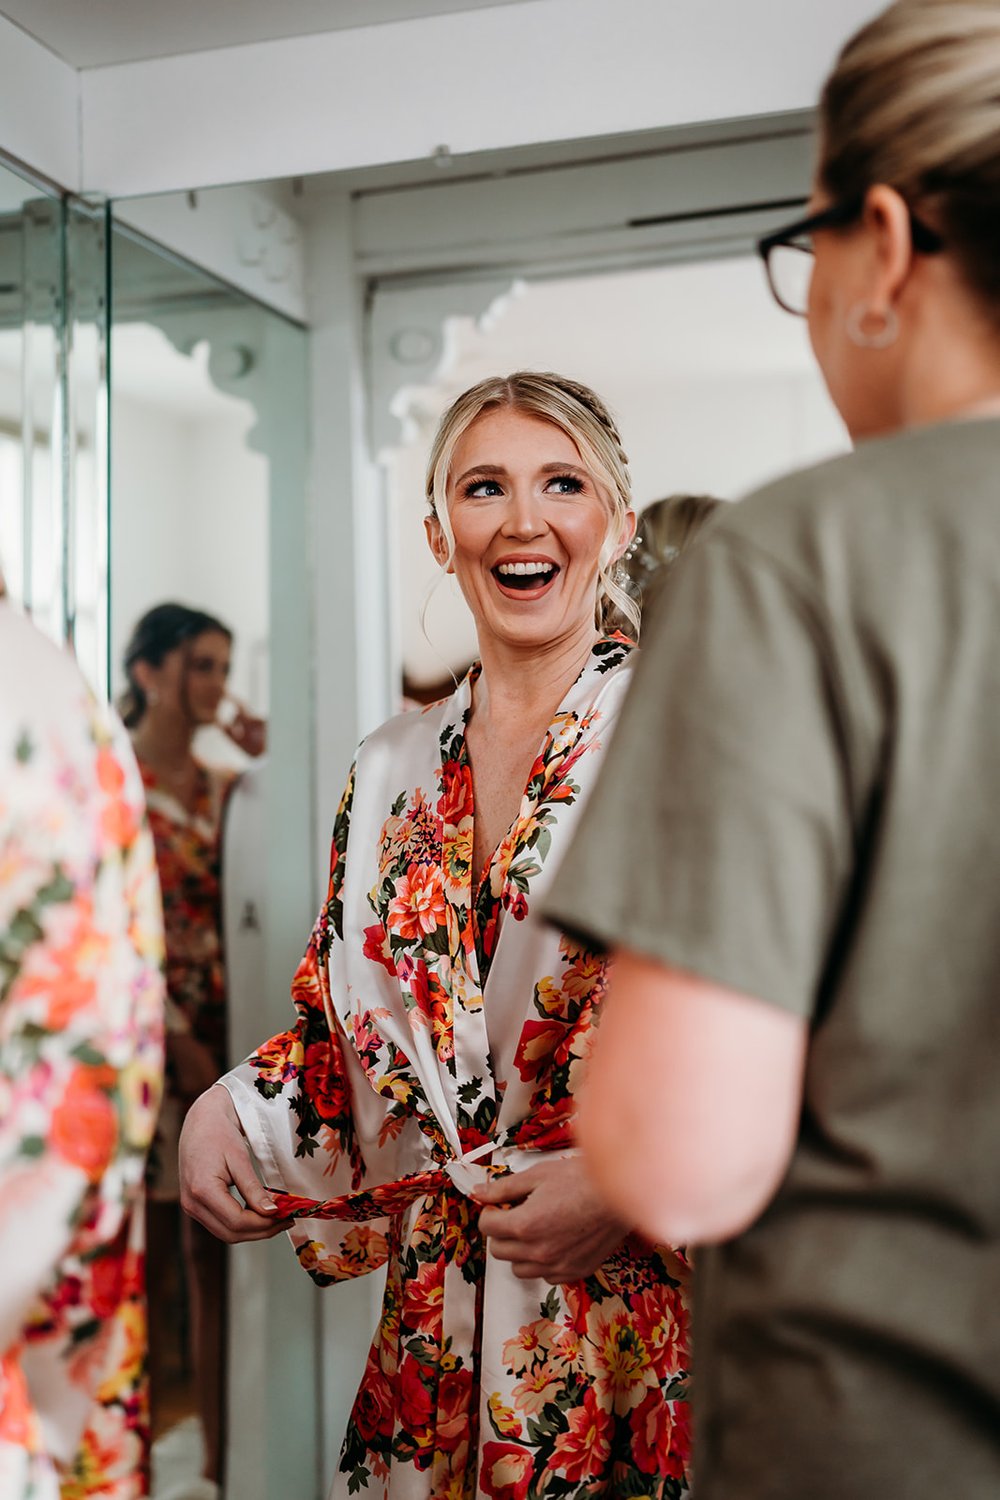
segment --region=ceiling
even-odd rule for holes
[[[81,69],[260,42],[517,3],[525,0],[280,0],[170,0],[160,5],[153,0],[0,0],[0,13],[72,66]]]

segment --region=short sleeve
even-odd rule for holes
[[[598,785],[545,905],[552,921],[608,948],[625,948],[807,1017],[813,1010],[852,855],[842,694],[839,690],[828,625],[805,591],[770,557],[720,529],[686,559],[656,615]]]

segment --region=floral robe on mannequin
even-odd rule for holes
[[[618,638],[601,641],[560,707],[533,766],[517,820],[495,852],[476,894],[471,889],[474,793],[464,737],[476,667],[448,702],[391,720],[363,744],[336,822],[329,896],[293,985],[299,1024],[268,1043],[225,1080],[267,1182],[297,1221],[292,1237],[300,1263],[322,1285],[389,1264],[383,1312],[348,1428],[333,1494],[391,1495],[392,1500],[526,1500],[588,1495],[677,1497],[687,1492],[687,1268],[682,1255],[630,1238],[593,1277],[565,1286],[516,1279],[509,1265],[487,1256],[469,1189],[491,1171],[523,1171],[548,1153],[572,1151],[574,1101],[604,989],[604,961],[534,919],[533,913],[595,776],[606,736],[627,684],[629,647]]]

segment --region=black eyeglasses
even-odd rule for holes
[[[815,251],[812,236],[818,230],[848,226],[860,218],[864,209],[865,195],[858,195],[799,221],[760,239],[755,247],[764,264],[770,289],[779,306],[795,316],[805,316],[808,308],[808,297]],[[914,250],[922,254],[939,254],[945,247],[944,239],[910,211],[911,236]]]

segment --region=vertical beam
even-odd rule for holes
[[[313,654],[317,783],[315,857],[324,891],[333,821],[345,779],[360,737],[394,710],[389,641],[388,566],[381,486],[367,447],[362,369],[363,310],[354,268],[350,198],[340,193],[326,200],[307,237],[306,279],[311,351],[312,482]],[[378,1285],[370,1277],[324,1290],[321,1296],[320,1336],[323,1379],[321,1466],[329,1483],[373,1328]]]

